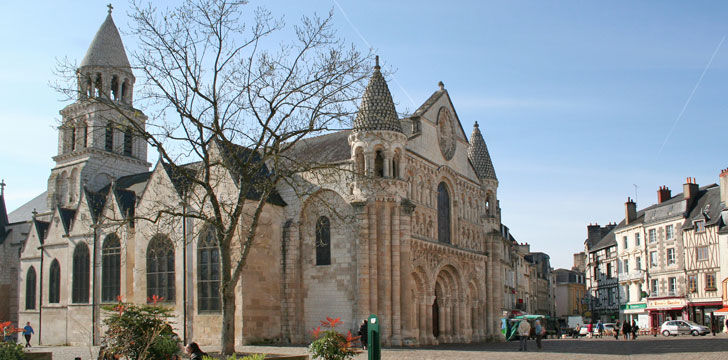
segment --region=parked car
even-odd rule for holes
[[[682,334],[690,334],[691,330],[690,326],[685,322],[681,320],[671,320],[663,322],[660,328],[660,332],[665,336],[676,336]]]
[[[615,327],[615,323],[604,323],[604,331],[606,336],[612,336],[614,335]]]
[[[686,323],[690,328],[690,332],[693,336],[697,336],[699,335],[704,336],[711,332],[711,330],[709,327],[698,324],[692,321],[688,321],[684,320],[682,322]]]

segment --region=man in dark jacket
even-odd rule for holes
[[[624,338],[625,340],[629,340],[629,336],[631,332],[631,328],[630,324],[628,320],[626,320],[623,322],[622,333],[623,331]]]
[[[358,334],[359,334],[361,343],[363,349],[367,349],[368,333],[368,322],[365,318],[360,326]]]

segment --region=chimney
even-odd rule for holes
[[[636,205],[636,204],[632,199],[628,197],[628,199],[626,203],[625,204],[625,224],[629,224],[635,220],[637,216]]]
[[[721,202],[728,208],[728,168],[722,170],[719,177],[720,195]]]
[[[601,227],[597,224],[592,224],[590,223],[587,227],[587,243],[590,245],[601,239]]]
[[[686,201],[686,208],[689,211],[694,200],[698,196],[699,187],[694,178],[688,177],[684,185],[684,198]]]
[[[666,186],[661,186],[658,191],[657,193],[658,197],[658,204],[660,204],[667,200],[671,199],[671,190]]]

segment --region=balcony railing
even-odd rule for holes
[[[624,281],[639,280],[644,279],[645,271],[643,270],[635,270],[625,273],[620,273],[619,276],[619,281]]]

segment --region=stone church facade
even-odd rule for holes
[[[497,196],[498,180],[477,122],[468,139],[443,83],[412,115],[399,119],[385,79],[376,63],[352,129],[306,139],[296,151],[350,172],[350,180],[310,182],[318,191],[306,197],[296,196],[291,188],[280,187],[275,197],[265,205],[257,238],[237,290],[236,343],[241,344],[267,340],[285,343],[303,343],[311,340],[311,332],[325,316],[340,317],[352,331],[371,313],[380,316],[383,344],[412,346],[499,339],[503,281],[500,208]],[[37,324],[34,340],[47,344],[98,344],[105,312],[100,306],[122,300],[143,304],[152,295],[164,296],[166,305],[174,308],[174,328],[184,339],[206,345],[220,343],[219,249],[212,242],[209,228],[189,217],[170,218],[152,222],[140,219],[160,206],[177,207],[181,213],[205,210],[185,202],[185,194],[191,190],[162,160],[153,165],[146,162],[146,143],[129,131],[131,120],[143,127],[147,118],[133,106],[134,76],[110,12],[78,68],[80,99],[62,110],[58,152],[48,182],[47,211],[33,214],[18,264],[18,322]],[[99,108],[93,98],[111,102],[129,116],[123,118]]]

